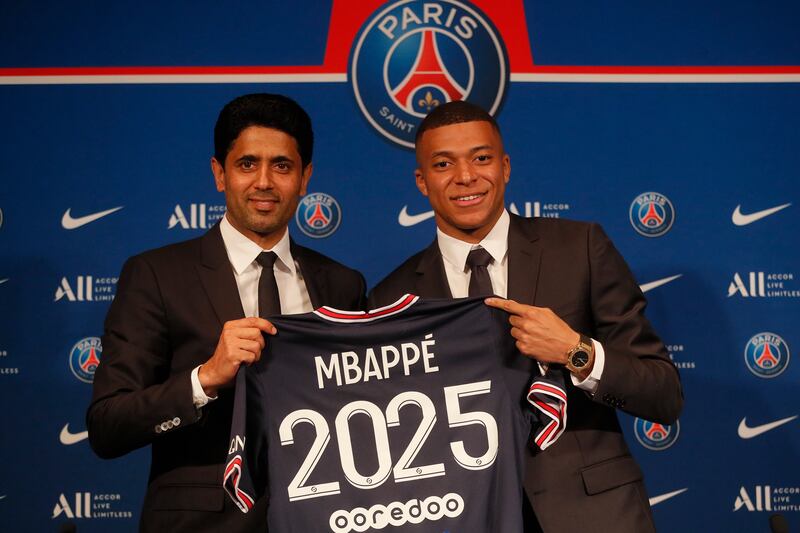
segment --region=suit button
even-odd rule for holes
[[[167,420],[169,421],[166,421],[167,427],[168,429],[172,429],[174,426],[173,422],[171,420]]]
[[[166,431],[171,428],[170,427],[167,423],[168,422],[162,422],[160,426],[160,427],[162,431]]]
[[[156,425],[155,428],[155,432],[157,433],[161,433],[162,431],[161,427],[160,425]]]
[[[173,422],[174,426],[179,426],[181,422],[181,419],[178,417],[176,417],[172,419],[172,424]]]

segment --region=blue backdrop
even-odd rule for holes
[[[135,531],[150,457],[146,449],[110,462],[94,457],[85,438],[84,413],[91,395],[92,357],[103,358],[97,342],[123,260],[143,250],[200,235],[223,214],[224,198],[215,191],[209,165],[214,120],[225,102],[247,92],[280,92],[295,98],[313,117],[317,141],[310,191],[333,197],[340,208],[340,225],[325,237],[310,238],[292,221],[293,238],[362,271],[371,285],[433,238],[434,220],[399,223],[430,209],[413,181],[414,153],[380,134],[358,105],[352,72],[355,43],[370,24],[408,7],[418,19],[393,31],[412,50],[426,29],[439,27],[440,64],[482,91],[490,57],[470,39],[425,17],[418,2],[238,2],[233,5],[203,0],[190,3],[19,2],[5,7],[0,32],[0,115],[5,120],[0,136],[0,392],[4,409],[0,439],[0,531],[49,531],[70,520],[82,531]],[[800,7],[796,2],[673,2],[646,6],[629,0],[556,2],[538,1],[467,4],[450,0],[426,2],[457,11],[478,21],[473,33],[485,39],[497,38],[508,77],[491,80],[502,86],[498,118],[513,167],[506,200],[520,214],[599,221],[625,256],[650,299],[648,313],[680,369],[687,405],[678,424],[663,428],[622,415],[629,446],[643,466],[659,531],[767,531],[767,516],[778,511],[800,527],[800,403],[797,398],[800,367],[790,354],[800,343],[800,256],[796,232],[800,168]],[[366,39],[358,60],[412,69],[400,46],[388,53]],[[358,90],[384,102],[399,118],[404,107],[391,101],[391,81],[359,79]],[[440,95],[435,87],[421,86],[413,101]],[[368,110],[379,124],[389,120],[377,108]],[[82,217],[117,208],[91,221]],[[647,219],[651,203],[658,220]]]

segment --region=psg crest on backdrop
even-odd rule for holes
[[[386,138],[402,146],[413,148],[417,126],[428,113],[442,103],[459,100],[468,100],[495,114],[499,108],[508,85],[509,73],[507,56],[500,34],[485,15],[470,3],[448,0],[420,3],[404,0],[386,5],[366,21],[357,38],[351,54],[349,71],[355,97],[362,112],[371,125]]]
[[[635,435],[640,444],[646,448],[655,451],[660,451],[670,447],[674,444],[678,437],[680,430],[679,422],[677,421],[672,425],[662,424],[645,420],[637,417],[634,422],[634,429]]]
[[[778,335],[768,332],[763,332],[755,335],[747,342],[744,355],[746,364],[749,370],[758,377],[765,378],[772,378],[781,374],[786,368],[789,361],[790,353],[788,345],[784,339]]]

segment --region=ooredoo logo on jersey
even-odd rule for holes
[[[385,6],[366,21],[357,38],[351,54],[349,73],[355,97],[362,112],[371,125],[386,138],[405,147],[413,148],[417,125],[431,110],[445,102],[463,100],[472,102],[495,114],[501,103],[508,85],[509,73],[507,55],[499,33],[487,17],[470,3],[453,0],[423,2],[403,0]]]

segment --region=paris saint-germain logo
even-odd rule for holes
[[[87,337],[77,342],[71,349],[69,359],[70,369],[77,379],[86,383],[92,383],[96,369],[99,364],[102,351],[101,339],[97,337]]]
[[[341,208],[335,198],[325,193],[318,193],[307,194],[299,203],[295,217],[297,225],[302,232],[308,236],[314,238],[322,238],[327,237],[337,230],[340,224],[342,216]]]
[[[790,356],[788,344],[778,335],[768,332],[761,332],[750,338],[746,345],[744,353],[745,362],[749,370],[758,377],[765,378],[772,378],[782,374],[788,365]]]
[[[647,192],[639,195],[635,198],[630,207],[629,214],[630,221],[634,229],[640,234],[646,237],[658,237],[663,235],[669,231],[672,226],[675,219],[675,211],[673,206],[669,199],[662,194],[655,192]]]
[[[509,72],[507,56],[499,33],[485,15],[469,3],[453,0],[427,1],[403,0],[387,5],[367,20],[361,30],[351,54],[349,71],[356,101],[369,123],[385,137],[402,146],[413,148],[417,126],[430,111],[442,103],[464,99],[482,107],[494,115],[501,105],[508,83]]]
[[[634,429],[635,435],[640,444],[646,448],[655,451],[660,451],[668,448],[674,444],[678,437],[680,430],[680,425],[678,421],[671,425],[664,424],[648,421],[637,417],[634,422]]]

